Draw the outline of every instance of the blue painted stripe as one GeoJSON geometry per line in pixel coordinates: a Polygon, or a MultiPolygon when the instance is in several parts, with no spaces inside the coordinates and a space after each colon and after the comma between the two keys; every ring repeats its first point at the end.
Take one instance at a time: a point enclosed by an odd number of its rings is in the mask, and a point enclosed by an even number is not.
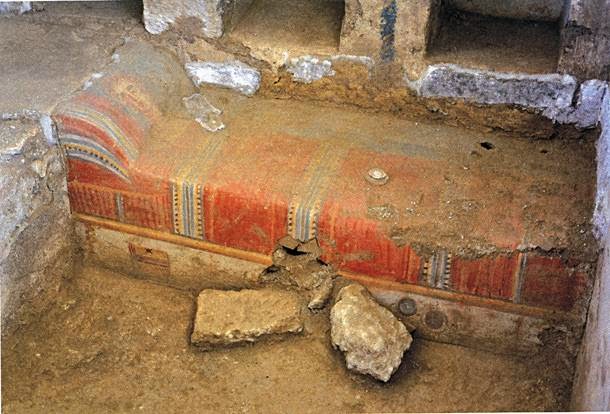
{"type": "Polygon", "coordinates": [[[387,62],[394,60],[395,50],[395,29],[397,9],[396,0],[386,0],[386,3],[383,8],[381,14],[381,27],[380,34],[382,42],[380,57],[382,61],[387,62]]]}
{"type": "Polygon", "coordinates": [[[89,108],[84,108],[80,109],[71,109],[64,112],[65,115],[88,122],[103,130],[126,154],[130,160],[134,160],[138,156],[138,151],[130,140],[126,137],[122,131],[107,115],[89,108]]]}
{"type": "Polygon", "coordinates": [[[122,194],[120,193],[115,193],[115,205],[116,207],[118,220],[121,222],[125,222],[124,215],[124,210],[122,194]]]}
{"type": "Polygon", "coordinates": [[[85,137],[80,136],[75,134],[64,134],[59,137],[60,144],[75,144],[84,147],[90,148],[96,152],[104,155],[104,157],[112,161],[115,165],[119,166],[123,169],[126,169],[125,165],[111,152],[97,142],[85,137]]]}

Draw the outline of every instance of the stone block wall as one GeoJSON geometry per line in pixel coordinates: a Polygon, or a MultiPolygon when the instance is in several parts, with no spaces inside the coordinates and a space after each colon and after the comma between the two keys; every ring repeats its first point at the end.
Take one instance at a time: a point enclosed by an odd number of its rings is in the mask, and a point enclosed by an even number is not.
{"type": "MultiPolygon", "coordinates": [[[[501,2],[485,0],[415,0],[404,2],[393,0],[344,0],[344,14],[337,53],[343,55],[365,56],[380,64],[391,63],[402,67],[410,79],[418,78],[426,66],[425,54],[439,28],[441,12],[449,9],[489,16],[527,21],[557,22],[561,35],[561,48],[557,65],[558,72],[571,74],[581,79],[608,79],[610,66],[610,0],[514,0],[501,2]]],[[[144,23],[149,32],[156,34],[172,29],[178,32],[210,39],[219,39],[247,12],[254,0],[144,0],[144,23]]]]}
{"type": "Polygon", "coordinates": [[[66,174],[60,150],[55,141],[52,123],[49,117],[30,114],[4,115],[0,122],[0,272],[2,334],[7,333],[24,303],[30,306],[38,300],[47,300],[53,295],[40,295],[45,291],[57,289],[62,278],[70,273],[72,260],[72,225],[70,219],[66,183],[66,174]]]}
{"type": "Polygon", "coordinates": [[[580,79],[593,79],[610,80],[610,0],[572,0],[565,12],[565,16],[561,33],[561,43],[558,72],[574,74],[580,79]]]}
{"type": "MultiPolygon", "coordinates": [[[[276,36],[255,42],[250,35],[277,23],[273,33],[290,32],[293,1],[261,0],[144,0],[144,22],[148,31],[167,39],[185,65],[214,65],[243,63],[260,72],[258,94],[278,98],[294,98],[320,100],[391,112],[406,117],[441,119],[470,128],[492,128],[539,138],[555,137],[558,124],[574,124],[580,131],[594,127],[598,118],[586,114],[584,123],[578,99],[592,91],[583,82],[589,79],[606,80],[610,55],[610,27],[610,0],[512,0],[508,2],[447,0],[343,0],[344,14],[338,28],[336,46],[316,46],[317,20],[310,18],[311,39],[304,34],[300,45],[286,44],[276,36]],[[489,51],[484,49],[478,62],[476,52],[466,45],[464,55],[472,56],[462,60],[459,41],[455,53],[446,53],[439,45],[446,37],[455,38],[462,36],[448,21],[470,19],[464,27],[478,28],[477,19],[500,19],[511,33],[489,40],[489,51]],[[528,30],[539,23],[552,50],[512,49],[521,30],[528,30]],[[266,20],[264,25],[239,32],[254,10],[259,13],[263,2],[279,20],[266,20]],[[453,87],[432,91],[426,85],[444,73],[453,87]],[[489,85],[501,95],[515,86],[518,93],[493,100],[475,98],[492,92],[489,85]],[[551,105],[546,102],[560,87],[566,96],[551,105]],[[505,58],[496,68],[494,54],[502,54],[505,48],[514,59],[505,58]],[[468,86],[462,82],[463,74],[472,74],[468,86]],[[511,67],[510,61],[522,62],[511,67]],[[457,18],[448,19],[455,11],[457,18]]],[[[336,2],[342,0],[312,0],[322,10],[326,1],[336,2]]],[[[485,23],[492,27],[496,20],[485,23]]],[[[486,48],[484,42],[476,47],[486,48]]]]}

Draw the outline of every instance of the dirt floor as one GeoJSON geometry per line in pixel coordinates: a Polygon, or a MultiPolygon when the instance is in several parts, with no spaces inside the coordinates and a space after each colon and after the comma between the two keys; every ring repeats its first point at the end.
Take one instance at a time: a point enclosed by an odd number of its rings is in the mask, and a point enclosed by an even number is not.
{"type": "Polygon", "coordinates": [[[94,268],[80,268],[60,293],[56,305],[41,316],[34,313],[23,317],[17,332],[2,341],[2,409],[4,413],[45,412],[263,412],[481,411],[561,410],[565,408],[569,389],[555,364],[536,360],[490,354],[466,348],[416,339],[390,383],[382,384],[346,370],[341,353],[331,349],[328,332],[328,311],[311,316],[304,334],[283,340],[203,353],[188,343],[196,300],[192,294],[94,268]]]}

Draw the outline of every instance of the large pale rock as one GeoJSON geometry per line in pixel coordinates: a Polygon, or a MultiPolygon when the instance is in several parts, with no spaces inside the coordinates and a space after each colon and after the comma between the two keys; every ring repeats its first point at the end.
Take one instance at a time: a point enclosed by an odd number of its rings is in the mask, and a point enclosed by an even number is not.
{"type": "Polygon", "coordinates": [[[412,338],[405,326],[388,310],[375,302],[368,292],[362,285],[352,284],[345,287],[339,292],[336,303],[331,310],[331,339],[333,346],[345,352],[346,365],[350,369],[364,374],[368,374],[381,381],[388,381],[400,364],[404,353],[411,346],[412,338]]]}
{"type": "Polygon", "coordinates": [[[303,328],[300,297],[292,292],[271,289],[251,290],[246,289],[239,291],[203,290],[198,297],[194,328],[191,337],[192,343],[207,349],[216,347],[248,342],[254,342],[267,336],[301,332],[303,328]]]}
{"type": "Polygon", "coordinates": [[[579,128],[594,128],[599,121],[602,107],[602,102],[608,88],[607,83],[599,80],[588,80],[581,84],[578,95],[578,99],[575,106],[556,112],[545,111],[545,115],[557,122],[566,124],[569,123],[574,124],[579,128]]]}
{"type": "Polygon", "coordinates": [[[514,73],[505,73],[468,69],[455,65],[431,65],[418,83],[418,92],[425,97],[437,97],[460,98],[481,104],[501,104],[516,105],[558,113],[563,110],[570,108],[577,86],[577,81],[573,76],[555,74],[533,75],[514,73]]]}

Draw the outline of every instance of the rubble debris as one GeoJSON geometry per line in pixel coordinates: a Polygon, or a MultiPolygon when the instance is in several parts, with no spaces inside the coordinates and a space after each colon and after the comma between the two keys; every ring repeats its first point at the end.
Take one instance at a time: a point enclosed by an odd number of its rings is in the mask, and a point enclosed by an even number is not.
{"type": "Polygon", "coordinates": [[[183,99],[183,103],[186,109],[205,130],[212,132],[216,132],[225,128],[225,125],[220,116],[223,112],[221,110],[215,107],[201,94],[197,93],[183,99]]]}
{"type": "Polygon", "coordinates": [[[312,289],[310,302],[308,304],[308,309],[314,310],[321,309],[325,307],[332,293],[334,284],[332,277],[325,277],[319,281],[319,284],[312,289]]]}
{"type": "Polygon", "coordinates": [[[332,68],[332,61],[325,59],[319,59],[308,55],[292,58],[287,64],[287,71],[291,73],[294,81],[305,83],[310,83],[314,81],[319,80],[327,76],[334,76],[335,72],[332,68]]]}
{"type": "Polygon", "coordinates": [[[236,90],[245,95],[251,96],[259,89],[261,76],[258,70],[242,62],[236,60],[227,62],[212,62],[200,61],[187,63],[185,67],[188,74],[197,87],[203,84],[210,84],[236,90]]]}
{"type": "Polygon", "coordinates": [[[299,296],[294,292],[272,289],[230,291],[206,289],[199,294],[197,301],[197,308],[191,342],[195,345],[207,350],[212,348],[250,342],[255,342],[265,337],[278,336],[290,333],[300,333],[303,329],[303,321],[301,313],[301,301],[299,296]]]}
{"type": "Polygon", "coordinates": [[[268,268],[263,275],[263,280],[268,283],[273,283],[288,287],[291,287],[306,293],[309,299],[308,308],[312,310],[323,309],[332,294],[336,274],[333,268],[319,260],[322,251],[316,239],[303,243],[287,235],[278,242],[279,246],[272,254],[273,265],[268,268]]]}
{"type": "Polygon", "coordinates": [[[334,347],[344,352],[348,369],[364,374],[368,374],[381,381],[387,382],[400,365],[404,352],[409,349],[413,339],[405,326],[388,310],[376,302],[365,288],[358,284],[350,284],[340,290],[330,315],[331,323],[331,341],[334,347]]]}
{"type": "Polygon", "coordinates": [[[4,1],[0,3],[0,15],[20,15],[31,11],[36,9],[32,7],[32,2],[28,1],[22,1],[8,2],[4,1]]]}

